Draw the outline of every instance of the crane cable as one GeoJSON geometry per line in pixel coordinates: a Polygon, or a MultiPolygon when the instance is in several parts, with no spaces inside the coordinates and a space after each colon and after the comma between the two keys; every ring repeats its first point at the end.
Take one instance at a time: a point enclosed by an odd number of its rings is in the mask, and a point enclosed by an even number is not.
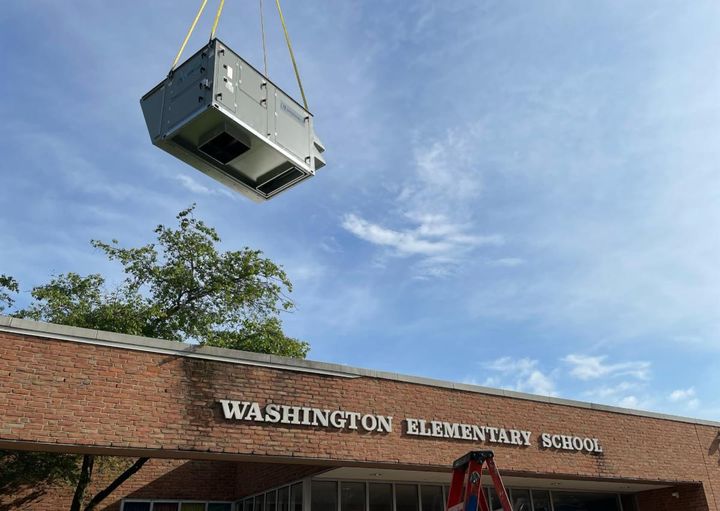
{"type": "Polygon", "coordinates": [[[260,18],[261,29],[262,47],[263,51],[264,73],[265,78],[267,79],[268,75],[267,57],[266,40],[264,24],[264,9],[263,0],[259,0],[260,18]]]}
{"type": "MultiPolygon", "coordinates": [[[[309,111],[308,105],[302,82],[287,27],[279,0],[275,0],[278,12],[282,26],[286,43],[288,48],[297,82],[299,87],[305,109],[309,111]]],[[[173,72],[206,6],[208,0],[202,0],[200,7],[188,31],[176,56],[171,67],[170,74],[173,72]]],[[[267,78],[267,54],[265,40],[263,5],[262,0],[260,0],[262,41],[263,45],[263,54],[265,70],[265,75],[267,78]]],[[[211,31],[210,41],[214,39],[221,14],[224,6],[225,0],[220,0],[211,31]]]]}

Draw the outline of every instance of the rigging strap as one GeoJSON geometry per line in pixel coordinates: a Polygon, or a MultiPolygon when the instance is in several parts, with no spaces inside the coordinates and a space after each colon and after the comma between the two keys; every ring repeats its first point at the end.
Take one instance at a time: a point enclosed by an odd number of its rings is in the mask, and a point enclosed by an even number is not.
{"type": "Polygon", "coordinates": [[[170,73],[173,72],[186,46],[188,41],[192,34],[207,4],[207,0],[202,0],[201,5],[191,25],[171,66],[170,73]]]}
{"type": "Polygon", "coordinates": [[[212,28],[210,38],[212,41],[215,37],[216,31],[222,11],[224,6],[225,0],[220,0],[220,2],[218,8],[212,28]]]}
{"type": "Polygon", "coordinates": [[[288,48],[292,62],[295,74],[301,94],[303,101],[305,109],[309,111],[307,100],[305,95],[301,80],[296,61],[289,36],[287,28],[282,11],[280,4],[280,0],[276,0],[276,3],[281,22],[283,29],[285,38],[288,48]]]}
{"type": "MultiPolygon", "coordinates": [[[[309,110],[308,104],[290,39],[287,27],[279,0],[275,0],[283,30],[286,43],[288,48],[296,78],[300,91],[305,109],[309,110]]],[[[200,7],[187,33],[173,62],[170,71],[170,75],[173,72],[207,4],[207,0],[202,0],[200,7]]],[[[263,0],[260,0],[260,12],[263,50],[264,68],[265,75],[267,78],[267,55],[265,37],[263,6],[263,0]]],[[[214,39],[224,5],[225,0],[220,0],[211,31],[210,40],[214,39]]]]}

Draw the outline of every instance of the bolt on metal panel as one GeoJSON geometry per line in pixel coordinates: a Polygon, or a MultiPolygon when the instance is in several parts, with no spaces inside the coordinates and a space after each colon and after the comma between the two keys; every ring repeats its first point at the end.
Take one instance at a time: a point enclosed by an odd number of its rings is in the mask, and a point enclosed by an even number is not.
{"type": "Polygon", "coordinates": [[[313,175],[326,163],[322,155],[325,149],[313,131],[313,115],[220,41],[214,38],[208,45],[192,56],[141,99],[141,105],[151,139],[155,145],[199,170],[257,202],[267,200],[313,175]]]}

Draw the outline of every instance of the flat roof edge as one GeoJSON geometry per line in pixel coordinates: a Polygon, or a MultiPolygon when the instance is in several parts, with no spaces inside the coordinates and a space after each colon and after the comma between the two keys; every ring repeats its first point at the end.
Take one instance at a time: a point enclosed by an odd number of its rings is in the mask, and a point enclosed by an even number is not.
{"type": "Polygon", "coordinates": [[[619,407],[555,397],[537,395],[520,392],[383,371],[379,371],[336,364],[221,348],[202,346],[166,340],[29,320],[0,315],[0,331],[42,337],[50,339],[172,355],[245,365],[251,365],[347,378],[368,377],[421,385],[509,398],[525,400],[592,410],[715,427],[720,427],[720,421],[714,421],[619,407]]]}

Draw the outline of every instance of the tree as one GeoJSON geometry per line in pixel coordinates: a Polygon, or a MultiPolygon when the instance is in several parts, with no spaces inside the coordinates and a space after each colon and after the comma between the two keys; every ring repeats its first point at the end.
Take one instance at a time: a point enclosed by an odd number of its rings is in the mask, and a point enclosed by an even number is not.
{"type": "MultiPolygon", "coordinates": [[[[257,250],[219,251],[218,246],[221,240],[216,231],[193,216],[194,205],[177,214],[177,229],[159,225],[155,230],[156,242],[136,248],[122,248],[116,239],[109,243],[93,240],[91,244],[122,266],[125,278],[119,285],[108,287],[106,279],[98,274],[83,276],[76,273],[62,274],[31,290],[31,304],[15,311],[12,294],[20,292],[17,281],[9,276],[0,274],[0,312],[9,309],[14,317],[158,338],[300,358],[304,358],[309,350],[308,343],[287,336],[283,333],[280,313],[294,310],[294,303],[288,298],[292,286],[284,270],[257,250]]],[[[148,458],[141,458],[128,466],[109,457],[81,456],[59,454],[0,452],[0,468],[3,474],[0,489],[63,481],[77,486],[70,511],[91,510],[144,464],[148,458]],[[120,472],[110,485],[85,503],[85,494],[95,469],[99,464],[101,469],[120,472]],[[27,466],[38,467],[29,472],[27,466]]]]}

